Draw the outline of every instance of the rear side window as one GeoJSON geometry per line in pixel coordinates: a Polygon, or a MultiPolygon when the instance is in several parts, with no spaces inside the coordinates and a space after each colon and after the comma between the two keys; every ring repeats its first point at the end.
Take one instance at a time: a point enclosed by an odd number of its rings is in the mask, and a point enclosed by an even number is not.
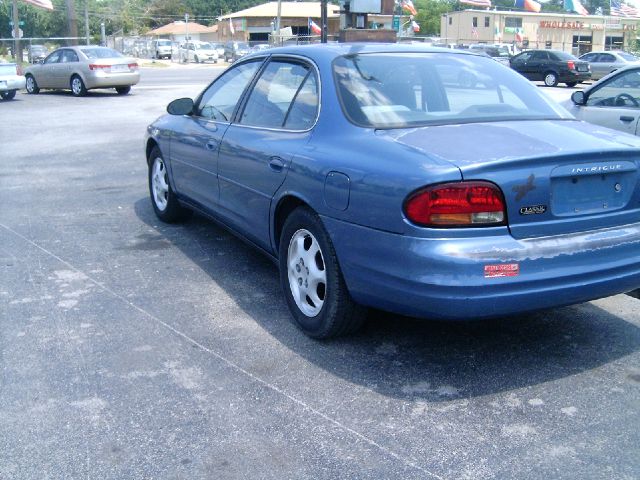
{"type": "Polygon", "coordinates": [[[239,122],[244,125],[272,128],[307,129],[314,123],[317,106],[317,87],[313,73],[309,66],[294,62],[282,61],[272,61],[267,66],[257,82],[250,95],[239,122]]]}

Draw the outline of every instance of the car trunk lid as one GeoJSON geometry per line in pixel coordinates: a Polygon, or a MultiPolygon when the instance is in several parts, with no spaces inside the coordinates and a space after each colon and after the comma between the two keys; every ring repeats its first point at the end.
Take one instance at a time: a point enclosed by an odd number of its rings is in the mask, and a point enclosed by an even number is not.
{"type": "Polygon", "coordinates": [[[638,184],[640,165],[640,139],[600,127],[570,120],[480,123],[426,127],[383,132],[394,137],[397,141],[423,150],[428,154],[450,162],[459,168],[464,180],[483,180],[495,183],[503,191],[507,207],[508,224],[512,235],[516,238],[547,236],[626,224],[640,221],[640,188],[638,184]]]}

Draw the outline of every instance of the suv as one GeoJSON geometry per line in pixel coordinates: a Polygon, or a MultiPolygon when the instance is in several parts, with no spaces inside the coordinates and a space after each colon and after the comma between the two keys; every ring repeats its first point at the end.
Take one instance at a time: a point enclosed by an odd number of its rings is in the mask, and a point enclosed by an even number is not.
{"type": "Polygon", "coordinates": [[[0,60],[0,98],[3,100],[10,100],[15,97],[17,90],[25,88],[25,78],[22,74],[20,67],[14,63],[2,63],[0,60]]]}
{"type": "Polygon", "coordinates": [[[510,67],[530,80],[543,80],[546,86],[556,87],[560,82],[566,83],[567,86],[573,87],[580,82],[590,79],[591,75],[589,63],[563,51],[553,50],[527,50],[511,58],[510,67]]]}
{"type": "Polygon", "coordinates": [[[232,62],[242,57],[250,52],[250,47],[247,42],[243,42],[232,41],[225,44],[224,55],[224,60],[227,62],[232,62]]]}
{"type": "Polygon", "coordinates": [[[477,53],[484,53],[488,55],[498,62],[510,67],[510,58],[511,56],[507,47],[503,45],[481,44],[473,44],[469,46],[469,51],[477,53]]]}
{"type": "Polygon", "coordinates": [[[159,59],[165,58],[170,60],[172,56],[172,41],[164,39],[159,39],[152,42],[152,50],[154,58],[159,59]]]}
{"type": "Polygon", "coordinates": [[[43,45],[30,45],[28,49],[28,62],[33,64],[34,63],[38,63],[43,60],[47,56],[49,52],[47,48],[43,45]]]}

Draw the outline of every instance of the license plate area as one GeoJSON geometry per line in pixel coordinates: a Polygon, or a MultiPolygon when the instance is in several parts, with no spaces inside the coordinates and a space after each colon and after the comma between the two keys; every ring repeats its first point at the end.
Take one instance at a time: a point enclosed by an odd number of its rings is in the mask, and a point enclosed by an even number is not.
{"type": "Polygon", "coordinates": [[[587,66],[579,65],[577,67],[577,71],[582,72],[586,72],[588,71],[588,67],[587,66]]]}
{"type": "Polygon", "coordinates": [[[111,72],[114,73],[128,73],[130,70],[128,66],[129,65],[113,65],[111,68],[111,72]]]}
{"type": "Polygon", "coordinates": [[[574,216],[618,210],[627,206],[633,194],[637,180],[637,170],[634,164],[629,162],[618,162],[609,164],[585,166],[581,165],[557,168],[551,175],[551,211],[554,216],[574,216]]]}

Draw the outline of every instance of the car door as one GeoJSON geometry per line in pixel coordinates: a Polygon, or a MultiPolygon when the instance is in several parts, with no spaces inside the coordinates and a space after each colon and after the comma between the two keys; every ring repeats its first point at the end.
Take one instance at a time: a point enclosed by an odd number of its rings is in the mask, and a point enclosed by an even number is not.
{"type": "Polygon", "coordinates": [[[77,69],[79,61],[77,53],[71,49],[63,49],[59,64],[56,68],[56,73],[59,77],[55,82],[60,84],[62,88],[70,88],[70,82],[73,72],[77,69]]]}
{"type": "Polygon", "coordinates": [[[33,71],[36,82],[40,88],[61,88],[56,83],[56,67],[58,66],[60,58],[61,58],[62,50],[56,50],[46,57],[42,65],[36,67],[33,71]]]}
{"type": "Polygon", "coordinates": [[[588,92],[585,105],[574,107],[574,115],[581,120],[632,134],[638,135],[638,120],[640,116],[640,68],[621,72],[588,92]]]}
{"type": "Polygon", "coordinates": [[[544,74],[549,68],[549,61],[550,63],[548,52],[542,51],[536,51],[532,53],[531,57],[527,63],[525,69],[525,76],[531,80],[540,80],[544,78],[544,74]]]}
{"type": "Polygon", "coordinates": [[[524,52],[516,56],[511,59],[511,67],[518,72],[525,76],[527,76],[526,74],[527,64],[531,58],[533,52],[524,52]]]}
{"type": "Polygon", "coordinates": [[[263,61],[256,61],[244,63],[228,70],[214,81],[203,93],[196,103],[193,115],[176,118],[175,132],[170,141],[170,164],[172,179],[178,194],[210,210],[215,210],[218,203],[219,191],[217,176],[217,161],[221,139],[228,127],[243,93],[257,72],[263,61]]]}
{"type": "Polygon", "coordinates": [[[595,72],[597,78],[601,78],[605,76],[611,72],[617,69],[616,64],[616,58],[614,55],[607,53],[600,53],[595,61],[591,64],[592,68],[592,72],[595,72]]]}
{"type": "Polygon", "coordinates": [[[297,59],[273,58],[264,68],[249,94],[236,122],[232,123],[225,134],[221,145],[218,166],[221,211],[232,225],[257,244],[267,249],[271,247],[270,242],[269,216],[272,198],[284,181],[293,157],[308,141],[317,116],[319,101],[319,82],[315,68],[310,64],[297,59]]]}

